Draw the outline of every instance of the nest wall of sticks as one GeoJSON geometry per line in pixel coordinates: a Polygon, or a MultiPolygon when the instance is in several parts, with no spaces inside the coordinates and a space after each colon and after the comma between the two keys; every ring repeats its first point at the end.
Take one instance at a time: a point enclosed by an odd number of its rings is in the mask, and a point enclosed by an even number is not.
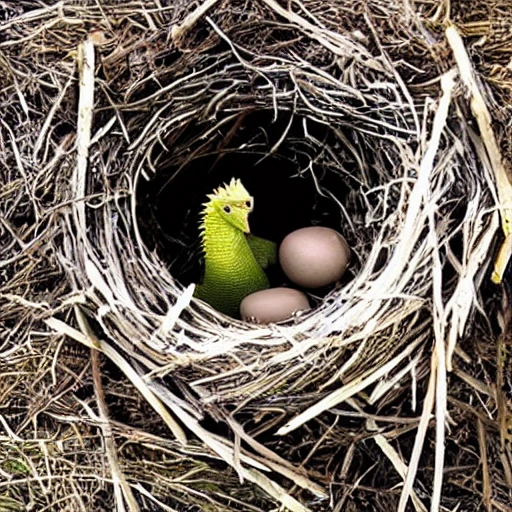
{"type": "Polygon", "coordinates": [[[0,505],[24,511],[30,502],[39,510],[277,510],[305,511],[510,510],[511,497],[509,311],[505,284],[509,225],[512,189],[506,175],[506,126],[507,55],[491,53],[499,29],[481,23],[494,12],[477,11],[468,19],[436,0],[405,8],[403,2],[348,1],[287,3],[265,0],[250,3],[219,1],[178,5],[155,2],[77,6],[72,1],[34,10],[28,1],[4,9],[0,30],[1,107],[0,265],[1,391],[6,406],[0,416],[3,441],[0,468],[5,480],[0,505]],[[201,272],[198,221],[207,193],[234,177],[240,179],[256,200],[250,228],[257,234],[279,243],[289,231],[314,224],[340,230],[352,249],[352,264],[340,283],[315,300],[313,309],[279,324],[258,325],[228,317],[192,296],[201,272]],[[493,67],[472,62],[467,51],[484,25],[488,31],[477,50],[493,67]]]}

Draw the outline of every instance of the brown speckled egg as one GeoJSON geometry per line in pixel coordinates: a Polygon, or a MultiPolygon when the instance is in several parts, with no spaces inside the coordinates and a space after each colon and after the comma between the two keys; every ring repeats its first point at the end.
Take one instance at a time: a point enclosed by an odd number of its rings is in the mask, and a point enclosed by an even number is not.
{"type": "Polygon", "coordinates": [[[282,268],[287,277],[294,283],[299,286],[312,289],[322,287],[338,281],[344,273],[350,261],[350,249],[344,237],[333,229],[318,226],[302,228],[295,231],[286,236],[279,249],[279,260],[282,268]]]}
{"type": "Polygon", "coordinates": [[[240,312],[242,319],[255,321],[259,323],[272,323],[282,321],[291,317],[294,312],[310,309],[309,301],[304,293],[294,289],[279,287],[259,291],[246,296],[242,301],[240,307],[240,312]]]}

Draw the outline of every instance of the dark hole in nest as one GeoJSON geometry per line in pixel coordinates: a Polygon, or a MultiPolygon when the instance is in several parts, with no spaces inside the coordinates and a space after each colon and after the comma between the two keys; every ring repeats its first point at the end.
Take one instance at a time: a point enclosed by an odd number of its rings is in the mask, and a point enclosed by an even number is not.
{"type": "MultiPolygon", "coordinates": [[[[314,225],[330,227],[342,233],[351,245],[356,242],[340,205],[353,204],[359,185],[355,161],[351,159],[344,160],[344,169],[333,173],[333,163],[326,165],[329,159],[327,148],[340,146],[329,126],[298,116],[289,125],[290,115],[281,115],[274,121],[274,110],[261,110],[240,116],[219,128],[215,147],[178,166],[172,156],[167,158],[151,181],[141,181],[138,188],[137,213],[143,239],[151,250],[156,249],[159,255],[169,266],[174,276],[184,285],[201,280],[201,254],[199,240],[200,214],[207,197],[217,186],[239,177],[256,201],[250,217],[251,232],[256,235],[280,243],[287,234],[298,228],[314,225]]],[[[278,286],[284,283],[283,275],[277,268],[269,275],[272,286],[278,286]]],[[[184,132],[181,136],[182,140],[193,139],[204,126],[184,132]]],[[[345,279],[349,280],[351,271],[345,279]]]]}

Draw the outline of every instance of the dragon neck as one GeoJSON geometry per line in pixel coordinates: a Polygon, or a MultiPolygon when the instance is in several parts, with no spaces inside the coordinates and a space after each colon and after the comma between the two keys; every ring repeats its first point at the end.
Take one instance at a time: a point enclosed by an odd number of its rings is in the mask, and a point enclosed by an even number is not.
{"type": "Polygon", "coordinates": [[[232,254],[234,258],[241,255],[240,248],[246,244],[245,234],[239,229],[227,222],[213,209],[206,208],[202,229],[202,247],[206,264],[218,261],[220,263],[227,264],[226,257],[227,253],[232,254]]]}

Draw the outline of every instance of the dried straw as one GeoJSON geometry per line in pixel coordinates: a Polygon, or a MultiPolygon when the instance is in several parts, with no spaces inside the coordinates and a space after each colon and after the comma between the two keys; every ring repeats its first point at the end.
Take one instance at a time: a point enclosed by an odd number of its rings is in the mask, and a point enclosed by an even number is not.
{"type": "MultiPolygon", "coordinates": [[[[26,0],[4,6],[0,30],[0,174],[0,291],[2,438],[0,509],[77,510],[272,510],[403,510],[479,509],[509,510],[512,469],[509,396],[510,319],[489,280],[503,281],[510,252],[512,194],[505,126],[495,125],[510,83],[503,53],[492,42],[512,13],[506,4],[466,14],[455,2],[306,1],[300,2],[214,0],[196,3],[164,2],[61,2],[42,7],[26,0]],[[168,265],[156,220],[140,217],[148,209],[140,190],[155,182],[192,197],[186,219],[172,219],[178,225],[193,217],[193,198],[201,198],[200,181],[220,178],[223,158],[244,153],[268,162],[276,157],[295,166],[295,180],[309,180],[317,206],[327,204],[356,254],[351,280],[332,292],[312,311],[281,325],[257,326],[227,318],[192,297],[194,287],[182,284],[180,264],[168,265]],[[252,139],[242,139],[247,120],[260,111],[273,114],[252,139]],[[493,55],[492,68],[471,61],[474,52],[493,55]],[[208,155],[216,164],[197,175],[190,170],[208,155]],[[501,230],[505,236],[496,264],[494,259],[501,230]]],[[[184,230],[175,247],[191,243],[184,230]]]]}

